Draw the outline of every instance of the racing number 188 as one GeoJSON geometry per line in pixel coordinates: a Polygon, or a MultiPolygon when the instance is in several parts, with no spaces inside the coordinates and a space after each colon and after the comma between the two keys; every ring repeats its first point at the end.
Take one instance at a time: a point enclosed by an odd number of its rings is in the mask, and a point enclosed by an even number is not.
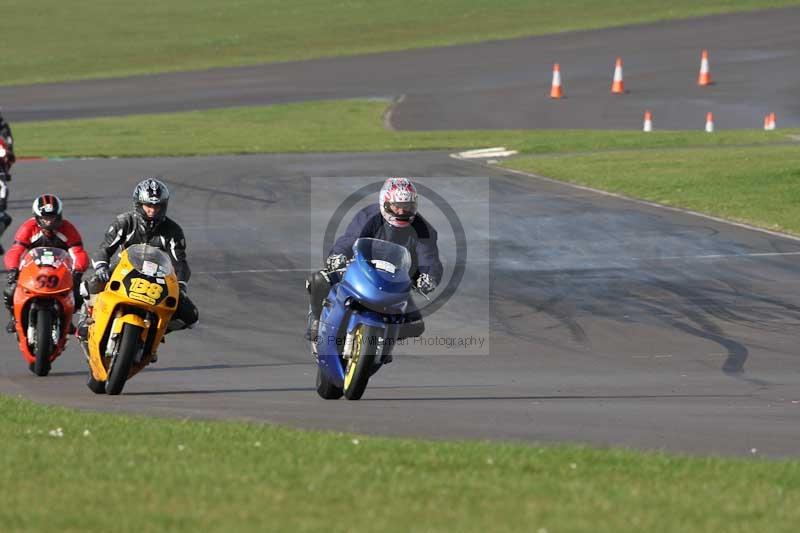
{"type": "Polygon", "coordinates": [[[130,289],[133,292],[141,294],[145,294],[149,297],[157,301],[163,292],[163,287],[156,283],[152,283],[145,279],[141,278],[135,278],[131,280],[130,289]]]}

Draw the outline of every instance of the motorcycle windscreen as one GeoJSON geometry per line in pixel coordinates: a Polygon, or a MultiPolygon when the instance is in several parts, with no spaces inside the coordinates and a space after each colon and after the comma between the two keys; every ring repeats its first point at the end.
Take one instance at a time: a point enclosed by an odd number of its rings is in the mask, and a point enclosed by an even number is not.
{"type": "Polygon", "coordinates": [[[19,267],[19,286],[39,294],[64,292],[72,289],[72,258],[64,249],[44,247],[38,247],[30,250],[22,257],[19,267]]]}
{"type": "Polygon", "coordinates": [[[172,262],[169,256],[164,252],[158,248],[144,244],[136,244],[127,248],[128,258],[132,266],[138,271],[146,276],[161,278],[173,274],[174,270],[172,262]]]}
{"type": "Polygon", "coordinates": [[[63,265],[72,271],[73,265],[72,259],[68,252],[60,248],[44,247],[36,247],[25,253],[20,261],[19,270],[23,269],[30,264],[34,264],[39,267],[46,266],[57,268],[63,265]]]}
{"type": "Polygon", "coordinates": [[[362,238],[357,240],[353,247],[354,261],[346,272],[343,280],[359,297],[363,303],[381,306],[392,306],[407,299],[411,283],[409,275],[411,264],[410,254],[406,248],[396,244],[378,239],[362,238]]]}

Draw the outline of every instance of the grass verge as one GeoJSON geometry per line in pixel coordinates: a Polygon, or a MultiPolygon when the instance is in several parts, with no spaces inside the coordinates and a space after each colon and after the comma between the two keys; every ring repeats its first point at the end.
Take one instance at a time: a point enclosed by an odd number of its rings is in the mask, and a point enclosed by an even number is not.
{"type": "Polygon", "coordinates": [[[700,131],[660,131],[645,135],[638,131],[560,130],[488,130],[466,131],[392,131],[385,129],[381,118],[387,104],[381,101],[345,100],[341,101],[320,101],[260,107],[247,107],[135,116],[23,123],[14,126],[16,145],[21,156],[76,157],[176,156],[261,153],[391,151],[449,149],[456,150],[501,145],[509,146],[526,154],[548,154],[618,150],[662,149],[773,144],[788,141],[787,130],[768,132],[757,130],[737,130],[721,131],[710,135],[700,131]]]}
{"type": "Polygon", "coordinates": [[[32,0],[5,0],[2,9],[11,23],[3,25],[3,85],[200,69],[455,44],[704,15],[716,13],[796,5],[799,0],[674,0],[667,3],[654,0],[502,0],[405,0],[401,5],[392,0],[359,0],[344,2],[325,0],[282,1],[278,0],[240,0],[222,3],[208,0],[142,0],[135,2],[32,0]]]}
{"type": "Polygon", "coordinates": [[[758,147],[717,147],[712,149],[644,150],[575,155],[567,154],[545,157],[524,157],[509,161],[505,165],[512,168],[668,205],[689,209],[780,231],[800,234],[800,146],[762,146],[758,147]]]}
{"type": "Polygon", "coordinates": [[[258,531],[359,530],[384,531],[575,531],[790,532],[800,520],[800,462],[685,457],[571,446],[536,446],[472,442],[432,442],[298,431],[255,424],[179,421],[79,412],[0,395],[0,440],[4,446],[0,459],[0,523],[5,531],[258,531]]]}
{"type": "Polygon", "coordinates": [[[632,196],[800,234],[800,211],[796,207],[800,198],[800,149],[790,136],[799,130],[732,130],[707,134],[701,131],[685,132],[596,131],[587,130],[395,132],[384,129],[381,118],[387,103],[353,100],[123,117],[26,123],[14,127],[17,143],[23,156],[73,157],[84,156],[176,156],[253,153],[401,151],[438,149],[457,150],[501,145],[518,150],[525,155],[504,162],[505,166],[632,196]]]}

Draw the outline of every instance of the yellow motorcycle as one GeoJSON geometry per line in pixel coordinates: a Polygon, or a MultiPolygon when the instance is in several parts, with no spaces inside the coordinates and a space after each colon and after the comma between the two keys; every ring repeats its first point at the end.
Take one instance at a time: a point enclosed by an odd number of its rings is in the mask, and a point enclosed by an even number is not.
{"type": "Polygon", "coordinates": [[[129,247],[120,254],[120,259],[104,289],[96,298],[89,323],[87,341],[82,344],[89,363],[91,374],[87,385],[94,393],[116,395],[121,394],[126,382],[152,361],[166,332],[168,324],[178,305],[179,285],[172,263],[168,255],[159,249],[145,244],[137,244],[129,247]]]}

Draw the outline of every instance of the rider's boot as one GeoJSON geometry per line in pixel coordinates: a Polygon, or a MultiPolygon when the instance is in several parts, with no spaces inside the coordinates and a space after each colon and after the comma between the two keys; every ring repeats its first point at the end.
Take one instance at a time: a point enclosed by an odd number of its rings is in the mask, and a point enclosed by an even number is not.
{"type": "Polygon", "coordinates": [[[77,314],[79,317],[77,326],[74,332],[79,341],[84,342],[88,339],[88,329],[93,320],[91,316],[93,309],[88,306],[89,305],[84,304],[82,312],[77,314]]]}
{"type": "Polygon", "coordinates": [[[316,342],[318,334],[319,326],[319,319],[314,317],[310,312],[308,316],[307,329],[305,335],[306,340],[316,342]]]}
{"type": "Polygon", "coordinates": [[[14,317],[12,316],[6,326],[6,331],[7,333],[12,334],[16,332],[16,321],[14,317]]]}
{"type": "Polygon", "coordinates": [[[85,280],[80,283],[80,294],[82,301],[81,309],[74,314],[78,319],[77,327],[74,328],[74,333],[79,341],[84,342],[88,340],[88,331],[89,325],[93,323],[93,307],[96,296],[90,294],[88,288],[87,283],[85,280]]]}

